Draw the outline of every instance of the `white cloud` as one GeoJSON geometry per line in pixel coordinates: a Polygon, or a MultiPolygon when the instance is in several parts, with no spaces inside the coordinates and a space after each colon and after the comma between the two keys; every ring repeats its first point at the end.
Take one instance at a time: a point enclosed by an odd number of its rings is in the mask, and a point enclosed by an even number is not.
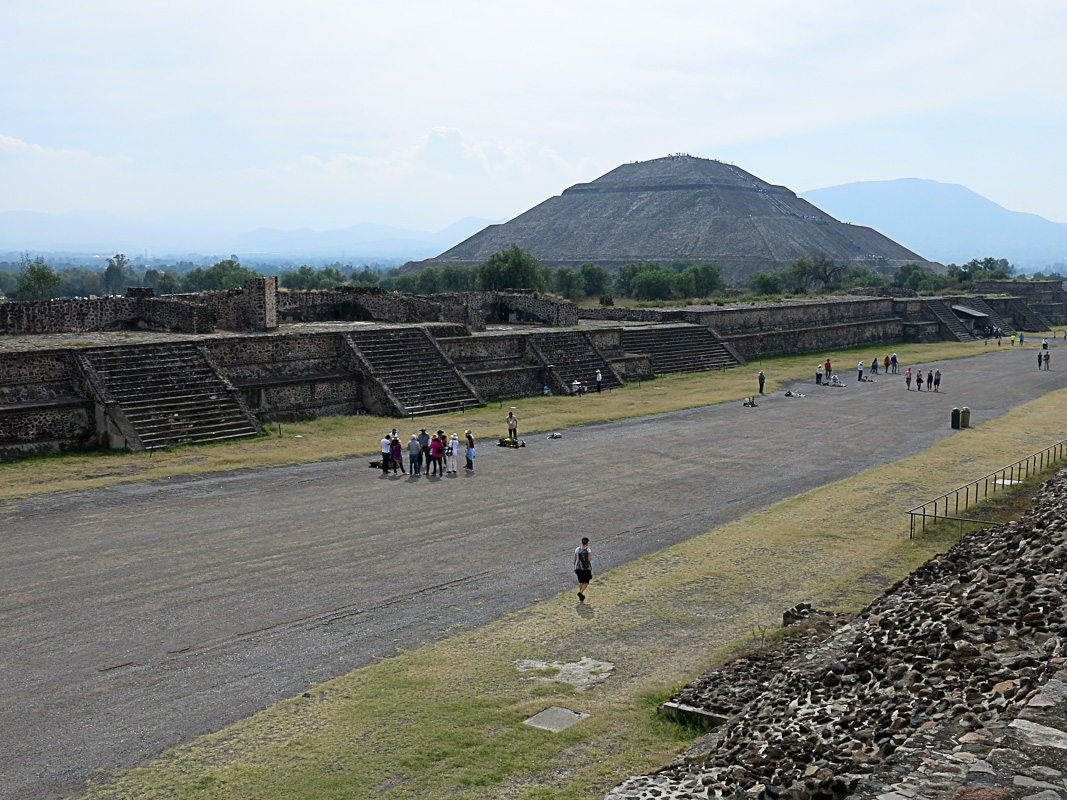
{"type": "Polygon", "coordinates": [[[705,155],[752,154],[742,168],[771,163],[776,171],[760,177],[800,188],[915,173],[908,166],[951,172],[951,180],[1028,200],[1027,210],[1067,220],[1062,149],[1028,131],[1035,123],[1054,131],[1067,125],[1067,55],[1058,39],[1067,22],[1067,6],[1024,0],[1008,10],[993,0],[860,4],[838,0],[813,5],[776,0],[746,3],[686,0],[631,6],[599,0],[574,4],[548,0],[535,6],[418,0],[398,5],[309,0],[297,5],[279,0],[198,0],[172,5],[103,0],[90,6],[56,0],[6,8],[0,35],[0,96],[5,97],[0,162],[4,206],[54,211],[111,204],[135,209],[209,209],[214,217],[320,227],[366,220],[422,227],[441,226],[468,214],[497,218],[514,215],[575,182],[591,180],[621,163],[681,150],[705,155]],[[982,153],[963,146],[976,125],[982,127],[982,153]],[[1026,168],[1007,172],[1022,152],[1026,168]]]}

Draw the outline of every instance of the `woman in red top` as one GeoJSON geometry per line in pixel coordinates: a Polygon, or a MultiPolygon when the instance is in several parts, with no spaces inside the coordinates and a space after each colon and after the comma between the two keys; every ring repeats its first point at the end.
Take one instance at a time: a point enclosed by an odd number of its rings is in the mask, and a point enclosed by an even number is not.
{"type": "Polygon", "coordinates": [[[443,446],[439,437],[435,434],[430,441],[430,454],[432,474],[437,475],[442,475],[442,452],[443,446]]]}
{"type": "Polygon", "coordinates": [[[887,355],[884,360],[884,372],[889,375],[890,369],[891,360],[889,355],[887,355]]]}

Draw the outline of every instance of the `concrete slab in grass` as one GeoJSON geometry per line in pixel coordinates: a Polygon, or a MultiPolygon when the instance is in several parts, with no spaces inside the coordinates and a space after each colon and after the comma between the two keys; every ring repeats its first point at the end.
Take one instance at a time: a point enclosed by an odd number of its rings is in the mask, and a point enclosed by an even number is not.
{"type": "Polygon", "coordinates": [[[552,706],[523,721],[526,725],[553,732],[560,732],[590,715],[557,706],[552,706]]]}

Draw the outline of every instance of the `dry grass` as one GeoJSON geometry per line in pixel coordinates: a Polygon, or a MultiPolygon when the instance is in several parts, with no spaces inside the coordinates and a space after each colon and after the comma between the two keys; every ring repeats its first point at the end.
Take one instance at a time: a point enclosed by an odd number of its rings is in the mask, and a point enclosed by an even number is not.
{"type": "Polygon", "coordinates": [[[737,643],[779,623],[781,610],[803,599],[823,608],[855,610],[953,540],[954,536],[907,538],[906,508],[1062,438],[1061,418],[1067,410],[1067,389],[1019,407],[978,427],[957,434],[912,457],[800,495],[684,543],[615,569],[594,581],[588,606],[576,607],[571,590],[470,633],[461,633],[322,684],[307,697],[285,701],[220,733],[200,739],[90,792],[93,798],[331,798],[376,796],[386,798],[594,798],[624,777],[660,766],[693,735],[656,717],[654,704],[716,663],[737,643]],[[522,680],[512,663],[518,658],[578,660],[582,655],[615,663],[614,675],[595,691],[577,693],[564,686],[522,680]],[[557,703],[593,715],[562,734],[548,734],[520,725],[522,718],[557,703]]]}
{"type": "MultiPolygon", "coordinates": [[[[396,426],[404,439],[424,424],[429,429],[461,432],[469,427],[482,444],[507,433],[503,419],[513,406],[523,435],[561,429],[585,423],[648,415],[740,399],[757,391],[756,375],[761,367],[768,375],[767,391],[772,393],[780,382],[813,377],[816,362],[827,357],[851,370],[862,356],[868,364],[873,356],[885,357],[886,345],[844,351],[766,358],[732,370],[660,377],[601,394],[578,397],[517,398],[491,402],[486,408],[413,420],[366,416],[326,417],[303,422],[270,425],[268,434],[256,440],[226,444],[182,447],[150,455],[105,451],[23,459],[0,463],[0,502],[48,492],[67,492],[98,488],[129,480],[149,480],[208,472],[267,467],[349,457],[377,452],[381,435],[396,426]]],[[[990,349],[981,343],[945,343],[893,346],[904,365],[983,354],[990,349]]]]}

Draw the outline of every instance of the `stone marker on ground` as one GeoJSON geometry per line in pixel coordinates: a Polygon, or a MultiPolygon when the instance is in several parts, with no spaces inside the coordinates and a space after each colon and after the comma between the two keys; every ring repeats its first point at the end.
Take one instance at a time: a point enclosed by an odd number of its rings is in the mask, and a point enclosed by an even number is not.
{"type": "Polygon", "coordinates": [[[559,732],[591,715],[556,706],[552,706],[523,721],[526,725],[553,732],[559,732]]]}

